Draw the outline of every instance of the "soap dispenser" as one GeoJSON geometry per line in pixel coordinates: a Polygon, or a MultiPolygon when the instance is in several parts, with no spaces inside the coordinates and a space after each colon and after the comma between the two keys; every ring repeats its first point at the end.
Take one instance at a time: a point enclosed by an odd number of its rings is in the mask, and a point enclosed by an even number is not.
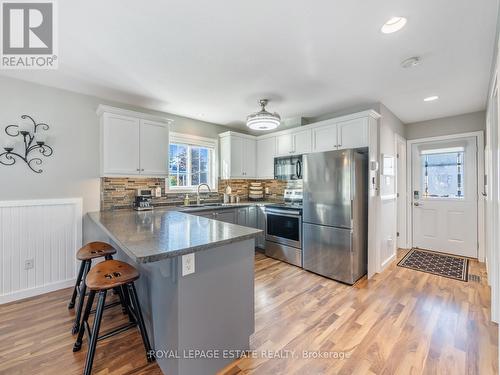
{"type": "Polygon", "coordinates": [[[187,193],[184,198],[184,205],[186,206],[190,204],[190,201],[189,196],[187,193]]]}

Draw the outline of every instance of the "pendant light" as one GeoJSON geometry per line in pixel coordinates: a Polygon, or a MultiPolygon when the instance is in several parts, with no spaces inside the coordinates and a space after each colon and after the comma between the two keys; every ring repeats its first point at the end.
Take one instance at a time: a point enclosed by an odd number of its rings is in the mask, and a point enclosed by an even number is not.
{"type": "Polygon", "coordinates": [[[265,107],[268,103],[268,99],[262,99],[258,102],[261,106],[261,111],[251,114],[247,117],[247,121],[246,126],[253,130],[262,130],[260,131],[276,129],[280,124],[281,120],[280,116],[276,113],[271,113],[266,111],[265,107]]]}

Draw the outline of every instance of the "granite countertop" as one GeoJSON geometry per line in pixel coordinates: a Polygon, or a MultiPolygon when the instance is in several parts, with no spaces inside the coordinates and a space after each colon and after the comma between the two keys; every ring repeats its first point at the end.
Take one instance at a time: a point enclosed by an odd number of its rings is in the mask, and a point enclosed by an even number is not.
{"type": "Polygon", "coordinates": [[[126,210],[93,212],[88,214],[91,219],[108,234],[118,246],[138,263],[148,263],[208,249],[231,243],[253,238],[260,234],[261,230],[241,226],[192,215],[174,210],[170,208],[156,208],[152,211],[142,211],[126,210]]]}
{"type": "Polygon", "coordinates": [[[266,205],[281,202],[279,201],[244,201],[246,202],[234,203],[227,203],[220,205],[215,205],[213,206],[209,205],[201,207],[172,206],[168,208],[171,210],[174,210],[182,212],[195,212],[212,210],[216,210],[236,208],[254,206],[264,206],[266,205]]]}

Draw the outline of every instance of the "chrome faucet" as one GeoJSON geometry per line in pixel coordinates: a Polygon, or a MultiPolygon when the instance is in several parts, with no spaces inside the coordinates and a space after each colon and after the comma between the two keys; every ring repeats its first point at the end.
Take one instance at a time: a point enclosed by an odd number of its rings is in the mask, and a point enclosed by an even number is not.
{"type": "Polygon", "coordinates": [[[199,184],[197,188],[197,205],[200,205],[201,201],[200,196],[200,187],[205,186],[207,187],[209,192],[211,192],[210,186],[208,184],[204,183],[200,184],[199,184]]]}

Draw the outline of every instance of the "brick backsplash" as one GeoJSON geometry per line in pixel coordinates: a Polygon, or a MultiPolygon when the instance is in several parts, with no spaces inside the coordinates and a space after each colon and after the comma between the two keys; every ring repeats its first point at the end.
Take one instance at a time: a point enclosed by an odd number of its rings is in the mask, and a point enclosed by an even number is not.
{"type": "Polygon", "coordinates": [[[287,183],[286,181],[274,180],[243,179],[219,180],[218,189],[220,194],[223,194],[227,186],[231,186],[232,194],[238,194],[242,200],[247,200],[249,191],[249,184],[252,182],[259,182],[263,183],[264,189],[268,188],[269,192],[270,193],[266,195],[266,199],[273,200],[282,200],[284,196],[284,190],[287,183]]]}
{"type": "MultiPolygon", "coordinates": [[[[131,208],[136,194],[137,189],[153,189],[159,186],[162,190],[162,196],[158,198],[153,197],[153,205],[157,206],[166,205],[174,206],[183,204],[186,193],[165,192],[165,178],[113,178],[105,177],[101,179],[101,204],[100,206],[102,211],[116,209],[131,208]]],[[[210,202],[216,202],[221,200],[226,186],[231,186],[233,194],[238,194],[243,201],[248,200],[249,182],[262,182],[264,187],[269,189],[269,193],[265,198],[271,200],[282,200],[283,198],[286,181],[245,179],[239,180],[219,180],[218,191],[210,193],[206,192],[201,193],[203,200],[210,202]]],[[[196,193],[188,193],[191,203],[196,203],[196,193]]]]}
{"type": "MultiPolygon", "coordinates": [[[[137,189],[153,189],[159,186],[162,190],[162,197],[153,197],[153,205],[158,206],[167,205],[174,206],[183,204],[186,193],[178,192],[165,192],[165,178],[107,178],[101,178],[101,204],[100,206],[102,211],[116,209],[131,208],[134,201],[137,189]]],[[[207,192],[200,193],[204,201],[215,202],[220,201],[220,196],[218,192],[209,193],[207,192]]],[[[196,193],[188,193],[191,203],[196,203],[196,193]]]]}

